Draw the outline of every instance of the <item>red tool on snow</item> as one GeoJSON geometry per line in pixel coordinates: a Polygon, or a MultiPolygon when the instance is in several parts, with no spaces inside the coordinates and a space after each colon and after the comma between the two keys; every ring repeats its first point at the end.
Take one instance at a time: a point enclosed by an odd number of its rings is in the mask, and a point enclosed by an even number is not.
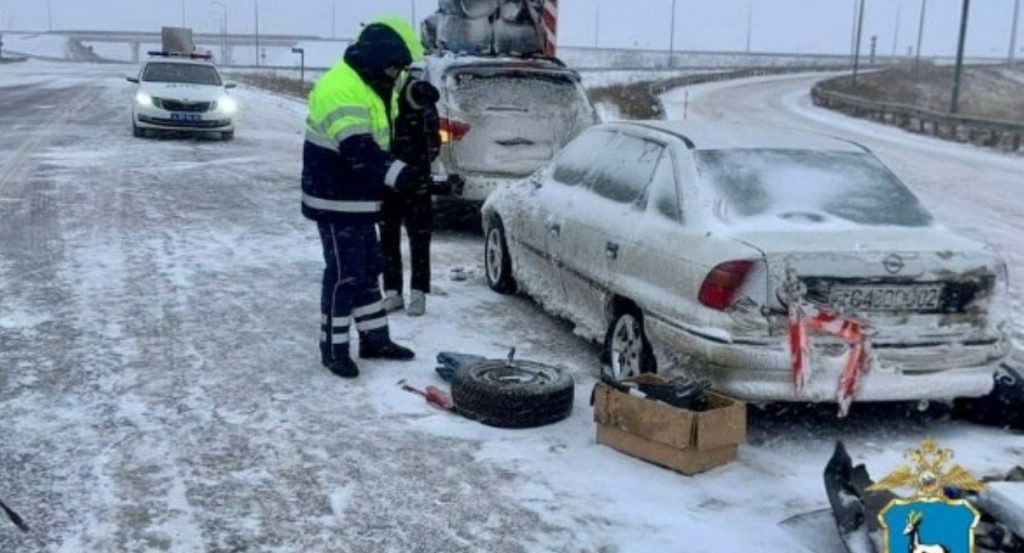
{"type": "Polygon", "coordinates": [[[428,403],[433,406],[446,411],[458,413],[451,398],[447,393],[434,386],[427,386],[425,390],[421,390],[409,385],[405,379],[396,383],[404,390],[419,395],[425,398],[428,403]]]}

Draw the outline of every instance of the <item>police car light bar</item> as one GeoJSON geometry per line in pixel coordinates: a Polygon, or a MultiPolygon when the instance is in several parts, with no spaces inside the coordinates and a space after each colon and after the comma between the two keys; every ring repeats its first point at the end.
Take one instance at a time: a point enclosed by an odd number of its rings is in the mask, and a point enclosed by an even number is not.
{"type": "Polygon", "coordinates": [[[148,51],[148,55],[152,56],[167,57],[187,57],[193,59],[199,59],[208,60],[212,59],[212,54],[195,52],[190,53],[178,52],[154,51],[148,51]]]}

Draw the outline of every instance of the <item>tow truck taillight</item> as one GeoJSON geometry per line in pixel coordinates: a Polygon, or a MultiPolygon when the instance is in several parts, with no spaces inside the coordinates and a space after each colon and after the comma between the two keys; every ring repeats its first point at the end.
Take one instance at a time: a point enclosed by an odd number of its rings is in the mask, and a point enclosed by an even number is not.
{"type": "Polygon", "coordinates": [[[468,134],[471,129],[469,124],[453,119],[445,118],[441,118],[439,123],[441,142],[445,144],[462,140],[468,134]]]}
{"type": "Polygon", "coordinates": [[[703,281],[699,293],[699,300],[701,304],[716,310],[724,310],[732,304],[736,293],[743,285],[754,264],[752,260],[736,260],[722,263],[713,268],[703,281]]]}

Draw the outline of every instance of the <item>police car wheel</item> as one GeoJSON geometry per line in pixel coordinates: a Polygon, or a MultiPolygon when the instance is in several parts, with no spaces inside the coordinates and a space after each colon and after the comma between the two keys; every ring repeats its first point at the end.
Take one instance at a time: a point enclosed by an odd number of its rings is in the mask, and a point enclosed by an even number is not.
{"type": "Polygon", "coordinates": [[[234,131],[228,131],[226,132],[222,132],[221,135],[221,139],[224,141],[228,141],[233,140],[234,136],[234,131]]]}
{"type": "Polygon", "coordinates": [[[133,136],[138,138],[145,137],[146,135],[144,130],[140,128],[135,124],[133,123],[132,127],[133,135],[133,136]]]}

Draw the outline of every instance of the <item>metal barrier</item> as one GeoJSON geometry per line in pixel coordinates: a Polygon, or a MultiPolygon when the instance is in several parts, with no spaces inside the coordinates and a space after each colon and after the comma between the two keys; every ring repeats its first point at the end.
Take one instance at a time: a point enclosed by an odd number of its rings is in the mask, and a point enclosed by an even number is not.
{"type": "Polygon", "coordinates": [[[817,84],[810,93],[815,105],[844,113],[848,115],[898,127],[911,132],[1012,152],[1024,152],[1024,123],[937,112],[903,104],[871,100],[829,90],[828,85],[837,79],[828,79],[817,84]]]}
{"type": "Polygon", "coordinates": [[[658,81],[651,83],[651,92],[656,95],[663,94],[669,90],[686,86],[721,81],[772,75],[814,72],[830,72],[850,69],[848,65],[840,66],[804,66],[782,67],[759,67],[736,70],[686,76],[658,81]]]}

